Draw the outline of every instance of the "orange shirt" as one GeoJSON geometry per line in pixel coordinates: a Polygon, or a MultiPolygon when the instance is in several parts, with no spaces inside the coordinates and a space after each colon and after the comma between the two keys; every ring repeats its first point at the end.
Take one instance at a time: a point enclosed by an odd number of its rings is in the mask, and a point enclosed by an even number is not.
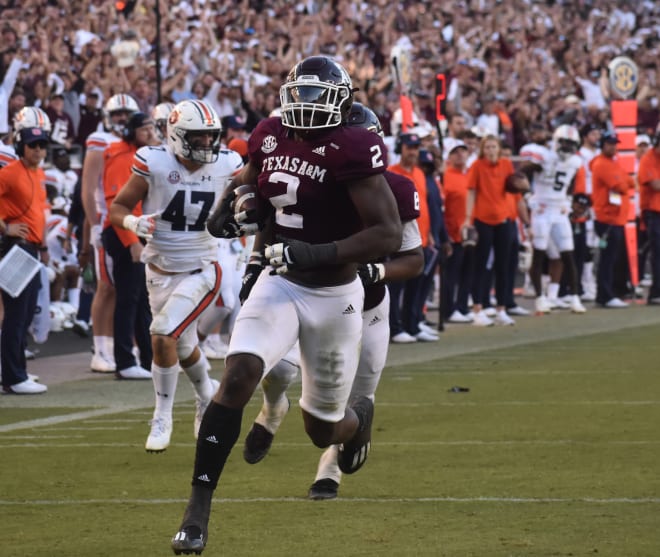
{"type": "Polygon", "coordinates": [[[649,183],[654,180],[660,180],[660,155],[657,154],[654,148],[650,148],[641,158],[637,175],[640,186],[640,206],[641,210],[651,210],[656,212],[660,212],[660,191],[651,190],[649,183]]]}
{"type": "Polygon", "coordinates": [[[601,154],[594,157],[590,163],[592,174],[592,197],[595,220],[606,224],[617,225],[625,225],[627,221],[630,200],[629,199],[628,190],[634,188],[634,181],[615,160],[601,154]]]}
{"type": "Polygon", "coordinates": [[[452,242],[456,243],[460,243],[462,239],[461,230],[466,218],[467,188],[468,190],[467,172],[464,172],[451,166],[447,166],[444,173],[443,180],[444,201],[445,213],[445,225],[449,236],[452,242]]]}
{"type": "MultiPolygon", "coordinates": [[[[131,175],[131,167],[137,147],[124,141],[120,141],[109,145],[104,152],[104,164],[103,183],[106,206],[109,207],[116,196],[126,183],[131,175]]],[[[139,238],[131,231],[113,225],[118,237],[124,246],[127,247],[135,243],[139,242],[139,238]]],[[[142,215],[141,203],[138,203],[131,213],[137,216],[142,215]]],[[[103,228],[111,226],[110,219],[108,214],[103,224],[103,228]]]]}
{"type": "Polygon", "coordinates": [[[6,223],[24,223],[28,225],[27,241],[36,244],[45,245],[45,212],[47,208],[45,184],[46,180],[43,168],[28,169],[21,160],[15,160],[0,170],[0,218],[6,223]]]}
{"type": "Polygon", "coordinates": [[[521,198],[522,200],[522,194],[520,193],[515,194],[511,193],[507,193],[507,201],[509,209],[507,218],[513,221],[517,220],[519,215],[518,212],[518,203],[521,198]]]}
{"type": "Polygon", "coordinates": [[[510,216],[510,196],[505,190],[505,179],[514,172],[513,164],[509,158],[501,158],[494,164],[485,159],[481,158],[474,161],[468,172],[468,189],[475,189],[475,203],[472,217],[490,225],[502,224],[510,216]]]}
{"type": "Polygon", "coordinates": [[[388,167],[390,171],[409,178],[414,184],[419,196],[420,205],[419,209],[420,215],[417,220],[423,247],[428,245],[430,230],[430,217],[428,207],[426,180],[424,173],[418,166],[414,167],[411,172],[408,171],[399,164],[388,167]]]}

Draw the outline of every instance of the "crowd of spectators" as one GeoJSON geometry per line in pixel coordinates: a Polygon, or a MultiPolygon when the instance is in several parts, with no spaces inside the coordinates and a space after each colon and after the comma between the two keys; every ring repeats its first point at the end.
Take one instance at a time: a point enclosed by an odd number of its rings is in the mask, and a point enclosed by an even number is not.
{"type": "Polygon", "coordinates": [[[660,58],[660,5],[650,0],[460,0],[448,2],[402,0],[395,8],[389,0],[356,1],[226,0],[186,0],[171,3],[142,0],[117,2],[102,0],[0,0],[0,140],[11,142],[10,126],[16,113],[25,105],[44,108],[52,122],[51,142],[73,154],[72,165],[82,162],[81,151],[87,137],[102,123],[104,102],[117,93],[129,93],[147,114],[159,103],[199,98],[211,103],[226,124],[244,136],[279,105],[279,90],[290,68],[310,54],[334,56],[350,73],[356,90],[355,99],[372,108],[378,116],[391,147],[401,127],[400,93],[390,59],[393,47],[411,52],[409,90],[416,121],[413,130],[436,159],[448,159],[458,133],[474,157],[479,136],[494,135],[502,141],[503,155],[512,157],[540,131],[547,134],[562,124],[611,130],[608,64],[618,55],[632,57],[640,71],[635,95],[638,102],[638,133],[653,135],[660,121],[658,62],[660,58]],[[445,75],[444,121],[441,126],[445,150],[439,149],[436,121],[437,74],[445,75]]]}
{"type": "Polygon", "coordinates": [[[389,1],[245,0],[241,2],[198,0],[160,3],[160,34],[157,30],[155,0],[116,2],[104,0],[3,0],[0,34],[0,74],[16,81],[4,84],[0,92],[0,107],[7,106],[7,114],[0,114],[0,134],[6,133],[13,114],[26,104],[64,113],[54,138],[66,146],[82,143],[95,124],[94,113],[112,94],[129,92],[146,113],[160,100],[177,102],[190,97],[210,100],[222,116],[235,114],[246,118],[248,131],[277,106],[279,88],[289,69],[304,56],[319,53],[333,56],[347,68],[359,90],[355,98],[370,107],[381,117],[386,135],[392,134],[391,118],[398,106],[398,93],[390,66],[390,52],[395,43],[411,49],[415,112],[434,125],[436,74],[447,75],[447,112],[463,112],[469,127],[490,121],[515,153],[527,141],[531,124],[541,124],[550,130],[562,123],[608,125],[608,63],[617,55],[629,55],[639,66],[639,126],[646,132],[654,130],[658,122],[658,61],[660,57],[660,6],[650,0],[462,0],[454,2],[401,1],[397,10],[389,1]],[[19,60],[21,69],[14,75],[11,61],[19,60]]]}

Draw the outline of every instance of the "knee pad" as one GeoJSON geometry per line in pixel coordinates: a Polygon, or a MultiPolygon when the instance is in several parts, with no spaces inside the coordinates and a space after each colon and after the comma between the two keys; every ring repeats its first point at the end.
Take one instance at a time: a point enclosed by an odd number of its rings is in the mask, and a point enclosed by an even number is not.
{"type": "Polygon", "coordinates": [[[179,338],[176,346],[177,356],[180,362],[181,361],[185,360],[191,355],[198,343],[198,339],[196,331],[194,327],[189,327],[179,338]]]}

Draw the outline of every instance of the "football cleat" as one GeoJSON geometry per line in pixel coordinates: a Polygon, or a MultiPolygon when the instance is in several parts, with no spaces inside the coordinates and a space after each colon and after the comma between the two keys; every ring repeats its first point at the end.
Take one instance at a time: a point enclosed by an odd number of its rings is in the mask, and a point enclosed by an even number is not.
{"type": "Polygon", "coordinates": [[[371,442],[371,428],[374,412],[374,406],[372,401],[367,397],[362,396],[351,407],[358,416],[360,424],[353,438],[339,447],[338,456],[338,465],[341,471],[346,474],[351,474],[359,470],[366,461],[370,450],[371,442]]]}
{"type": "Polygon", "coordinates": [[[145,448],[147,452],[158,453],[165,451],[169,447],[172,430],[172,422],[170,418],[162,417],[154,417],[151,421],[151,428],[150,433],[145,444],[145,448]]]}
{"type": "Polygon", "coordinates": [[[188,555],[194,554],[200,556],[206,545],[206,536],[200,527],[192,525],[188,526],[183,526],[172,539],[171,546],[175,554],[179,555],[183,554],[188,555]]]}
{"type": "Polygon", "coordinates": [[[258,423],[254,423],[245,440],[243,453],[244,459],[247,463],[252,464],[260,462],[268,453],[275,435],[270,433],[267,429],[258,423]]]}
{"type": "Polygon", "coordinates": [[[115,373],[116,369],[115,362],[107,357],[99,353],[95,353],[92,357],[90,367],[92,372],[97,373],[115,373]]]}
{"type": "Polygon", "coordinates": [[[324,478],[314,482],[310,488],[308,494],[308,498],[312,500],[328,500],[336,498],[338,494],[339,483],[329,478],[324,478]]]}

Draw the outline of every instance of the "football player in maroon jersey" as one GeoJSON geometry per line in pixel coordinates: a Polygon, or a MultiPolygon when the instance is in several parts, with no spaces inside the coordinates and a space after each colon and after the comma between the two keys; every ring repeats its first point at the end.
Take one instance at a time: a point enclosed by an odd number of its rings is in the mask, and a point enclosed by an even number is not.
{"type": "MultiPolygon", "coordinates": [[[[363,328],[361,349],[358,367],[351,392],[350,401],[362,396],[367,396],[373,401],[382,371],[386,362],[390,336],[389,317],[389,294],[384,281],[410,279],[420,274],[424,265],[420,234],[416,219],[419,215],[419,197],[414,185],[409,179],[386,170],[385,177],[395,197],[403,230],[403,240],[399,250],[386,259],[359,265],[358,272],[365,288],[365,299],[362,316],[363,328]]],[[[257,463],[265,457],[271,446],[274,436],[289,408],[286,390],[296,376],[298,367],[291,365],[291,354],[278,364],[268,374],[261,384],[264,394],[263,406],[246,438],[244,448],[244,459],[249,463],[257,463]]],[[[337,496],[341,475],[337,460],[338,445],[332,445],[323,454],[319,462],[317,473],[308,495],[312,499],[331,499],[337,496]]],[[[377,116],[373,111],[359,103],[354,102],[345,125],[362,127],[382,135],[382,129],[377,116]]],[[[241,293],[242,300],[248,297],[246,291],[249,284],[245,283],[241,293]]],[[[258,266],[251,273],[260,271],[258,266]]]]}
{"type": "MultiPolygon", "coordinates": [[[[191,495],[181,526],[172,541],[174,553],[201,552],[206,544],[211,500],[225,463],[239,435],[243,410],[264,374],[276,364],[297,341],[300,345],[303,390],[300,401],[306,432],[316,446],[323,448],[341,443],[337,462],[344,473],[355,473],[365,462],[370,444],[373,402],[364,396],[347,405],[358,363],[362,327],[363,287],[357,275],[357,263],[370,263],[398,250],[402,241],[402,229],[394,196],[382,174],[387,167],[387,151],[380,136],[360,127],[341,126],[349,113],[353,99],[352,81],[344,68],[328,57],[312,56],[295,65],[281,88],[281,118],[269,118],[260,122],[251,135],[248,147],[249,162],[226,190],[230,192],[241,184],[257,184],[258,199],[268,208],[269,223],[258,236],[255,245],[266,244],[265,257],[271,269],[260,274],[234,326],[220,388],[203,417],[197,444],[191,495]]],[[[226,193],[206,226],[212,234],[227,237],[239,232],[231,206],[233,193],[226,193]]]]}

